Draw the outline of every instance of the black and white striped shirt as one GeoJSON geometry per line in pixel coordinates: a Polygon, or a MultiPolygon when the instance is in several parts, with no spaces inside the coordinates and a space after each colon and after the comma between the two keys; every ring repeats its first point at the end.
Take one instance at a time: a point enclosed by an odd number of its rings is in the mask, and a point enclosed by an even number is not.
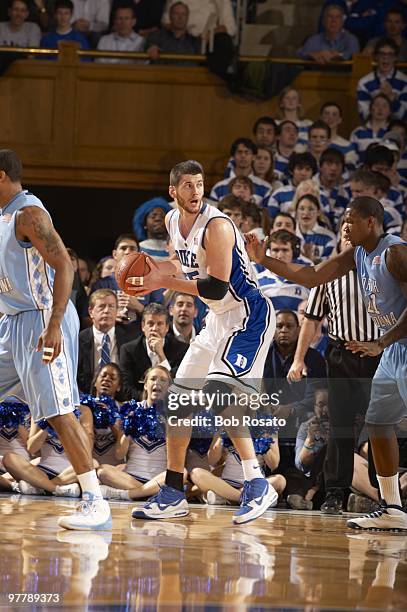
{"type": "Polygon", "coordinates": [[[352,270],[345,275],[328,283],[315,287],[311,291],[305,313],[306,318],[321,320],[326,316],[328,324],[328,333],[330,338],[342,341],[374,341],[380,337],[380,332],[368,314],[364,305],[356,271],[352,270]]]}

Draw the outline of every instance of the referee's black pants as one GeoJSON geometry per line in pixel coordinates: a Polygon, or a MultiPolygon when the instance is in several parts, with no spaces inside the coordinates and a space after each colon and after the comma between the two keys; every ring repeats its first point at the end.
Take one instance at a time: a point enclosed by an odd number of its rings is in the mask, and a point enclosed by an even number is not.
{"type": "MultiPolygon", "coordinates": [[[[330,340],[326,354],[328,369],[328,380],[329,398],[328,402],[330,430],[324,467],[324,477],[326,490],[334,488],[346,489],[351,486],[353,475],[355,446],[364,423],[364,418],[369,404],[371,388],[371,382],[381,357],[362,357],[347,350],[343,342],[330,340]]],[[[369,456],[369,472],[371,483],[374,478],[374,467],[369,456]]]]}

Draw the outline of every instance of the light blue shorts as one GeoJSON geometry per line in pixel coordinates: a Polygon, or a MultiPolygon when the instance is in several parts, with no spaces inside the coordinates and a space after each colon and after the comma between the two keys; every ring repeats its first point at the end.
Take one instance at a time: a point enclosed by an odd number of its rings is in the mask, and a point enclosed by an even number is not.
{"type": "Polygon", "coordinates": [[[407,416],[407,344],[404,344],[396,342],[385,349],[382,356],[372,382],[371,397],[365,419],[366,423],[381,425],[393,425],[399,423],[403,418],[407,416]]]}
{"type": "Polygon", "coordinates": [[[78,357],[78,344],[79,322],[75,308],[70,300],[61,326],[62,332],[62,349],[60,354],[52,364],[46,366],[42,361],[42,351],[36,352],[38,339],[44,329],[46,318],[50,315],[49,311],[26,311],[14,316],[5,315],[0,320],[0,401],[12,395],[27,403],[35,421],[72,412],[79,403],[79,395],[76,380],[78,357]]]}

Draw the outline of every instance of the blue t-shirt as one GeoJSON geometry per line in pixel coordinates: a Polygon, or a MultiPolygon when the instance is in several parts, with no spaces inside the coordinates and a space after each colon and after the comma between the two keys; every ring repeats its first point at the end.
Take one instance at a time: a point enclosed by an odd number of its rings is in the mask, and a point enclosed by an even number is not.
{"type": "MultiPolygon", "coordinates": [[[[58,49],[59,41],[70,41],[79,42],[81,49],[85,50],[90,49],[90,45],[86,37],[82,34],[73,29],[66,34],[59,34],[56,32],[51,32],[43,36],[40,44],[41,48],[58,49]]],[[[52,60],[56,60],[58,56],[42,56],[41,59],[52,60]]],[[[81,58],[85,61],[91,61],[91,58],[81,58]]]]}

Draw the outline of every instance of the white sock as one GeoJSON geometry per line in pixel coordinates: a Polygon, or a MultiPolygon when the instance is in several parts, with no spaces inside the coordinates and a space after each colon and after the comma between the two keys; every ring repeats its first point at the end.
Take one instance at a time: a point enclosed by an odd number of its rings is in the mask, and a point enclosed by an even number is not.
{"type": "Polygon", "coordinates": [[[242,466],[244,475],[244,479],[248,481],[252,480],[256,478],[262,478],[263,476],[257,458],[254,459],[242,460],[242,466]]]}
{"type": "Polygon", "coordinates": [[[78,479],[82,490],[82,496],[85,493],[91,493],[94,498],[102,499],[103,497],[100,489],[100,485],[95,470],[93,470],[88,472],[78,475],[78,479]]]}
{"type": "Polygon", "coordinates": [[[111,489],[111,491],[121,499],[129,501],[130,500],[129,491],[130,490],[115,489],[117,488],[112,487],[108,487],[106,488],[111,489]]]}
{"type": "Polygon", "coordinates": [[[401,501],[399,489],[399,484],[398,473],[393,476],[387,477],[377,476],[380,488],[381,498],[385,500],[388,505],[394,505],[401,506],[401,501]]]}
{"type": "Polygon", "coordinates": [[[375,579],[372,583],[372,587],[385,587],[394,588],[394,584],[396,579],[396,573],[399,562],[399,559],[387,559],[384,561],[379,562],[376,571],[375,579]]]}

